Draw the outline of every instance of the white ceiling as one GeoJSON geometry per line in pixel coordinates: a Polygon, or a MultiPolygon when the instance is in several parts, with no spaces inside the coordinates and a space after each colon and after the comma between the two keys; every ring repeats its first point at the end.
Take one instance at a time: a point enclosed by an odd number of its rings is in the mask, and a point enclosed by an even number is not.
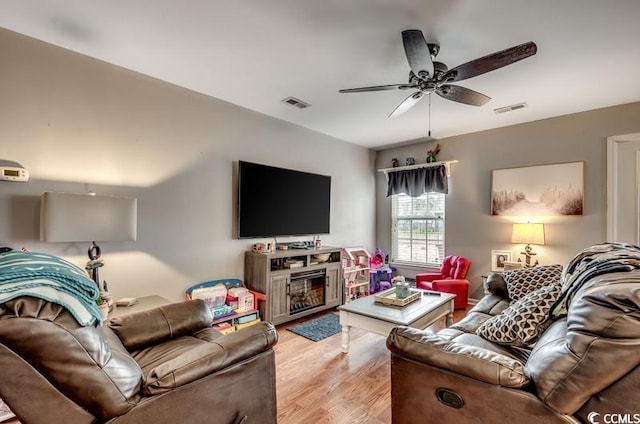
{"type": "Polygon", "coordinates": [[[429,42],[438,42],[442,47],[437,59],[451,68],[476,58],[532,40],[539,46],[537,55],[490,73],[455,83],[493,97],[484,107],[468,106],[433,96],[431,111],[431,132],[435,139],[640,100],[640,1],[634,0],[170,0],[4,0],[0,1],[0,26],[23,34],[281,119],[355,144],[375,148],[426,138],[428,127],[428,103],[426,99],[400,117],[388,120],[387,116],[408,94],[405,90],[350,94],[339,94],[338,89],[407,82],[409,69],[402,45],[401,30],[421,29],[429,42]],[[526,101],[529,108],[498,115],[492,109],[526,101]],[[313,105],[303,111],[280,102],[290,95],[313,105]]]}

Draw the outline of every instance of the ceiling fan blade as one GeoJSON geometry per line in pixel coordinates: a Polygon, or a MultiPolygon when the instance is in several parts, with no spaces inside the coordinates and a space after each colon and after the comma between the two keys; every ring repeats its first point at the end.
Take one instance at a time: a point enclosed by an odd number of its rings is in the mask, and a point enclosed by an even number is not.
{"type": "Polygon", "coordinates": [[[536,54],[537,50],[536,44],[532,42],[528,42],[523,44],[506,49],[474,60],[453,68],[443,75],[442,82],[450,82],[459,81],[480,75],[500,68],[511,64],[536,54]]]}
{"type": "Polygon", "coordinates": [[[404,113],[411,108],[420,101],[424,94],[422,91],[417,91],[408,97],[401,103],[397,106],[389,116],[389,118],[394,118],[404,113]]]}
{"type": "Polygon", "coordinates": [[[361,92],[382,91],[398,89],[402,90],[412,88],[417,88],[417,86],[405,84],[392,84],[390,85],[374,86],[339,90],[340,93],[352,93],[361,92]]]}
{"type": "Polygon", "coordinates": [[[448,100],[474,106],[481,106],[487,103],[491,98],[485,95],[470,89],[464,87],[453,85],[449,85],[445,84],[437,88],[435,91],[438,95],[448,100]]]}
{"type": "Polygon", "coordinates": [[[415,75],[424,80],[425,80],[434,75],[434,68],[429,48],[421,30],[404,30],[402,34],[403,43],[406,56],[411,69],[415,75]]]}

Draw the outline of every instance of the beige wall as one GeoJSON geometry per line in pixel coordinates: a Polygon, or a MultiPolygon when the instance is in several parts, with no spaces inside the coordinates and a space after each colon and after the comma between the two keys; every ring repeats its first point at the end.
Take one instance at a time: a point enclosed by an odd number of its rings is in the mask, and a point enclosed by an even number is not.
{"type": "MultiPolygon", "coordinates": [[[[450,182],[450,192],[446,199],[446,253],[467,256],[472,260],[471,275],[471,297],[482,296],[481,275],[490,270],[490,253],[492,249],[510,250],[518,255],[524,246],[511,245],[511,219],[503,217],[490,216],[490,197],[491,171],[495,169],[564,162],[585,161],[585,195],[584,216],[544,218],[547,242],[546,246],[534,246],[534,252],[538,252],[537,259],[544,264],[558,263],[564,264],[581,249],[591,244],[604,241],[606,236],[606,140],[608,136],[633,133],[640,129],[640,103],[624,105],[439,140],[441,150],[438,160],[458,160],[459,164],[453,164],[450,182]]],[[[378,245],[390,252],[390,200],[386,198],[386,182],[382,173],[376,175],[376,228],[378,245]]],[[[414,156],[417,162],[424,162],[427,151],[436,145],[432,140],[378,152],[376,168],[390,167],[392,158],[398,158],[402,164],[407,156],[414,156]]],[[[400,268],[405,275],[414,276],[416,269],[400,268]]]]}
{"type": "Polygon", "coordinates": [[[234,162],[245,160],[332,176],[331,235],[322,237],[325,245],[375,245],[374,153],[367,149],[350,144],[190,91],[0,29],[0,158],[20,162],[31,172],[29,183],[0,182],[0,244],[58,254],[81,266],[85,265],[87,243],[39,243],[39,199],[43,190],[132,196],[138,198],[138,241],[101,243],[105,265],[100,272],[116,297],[160,294],[178,301],[189,285],[218,278],[243,277],[243,253],[255,240],[234,240],[234,162]]]}

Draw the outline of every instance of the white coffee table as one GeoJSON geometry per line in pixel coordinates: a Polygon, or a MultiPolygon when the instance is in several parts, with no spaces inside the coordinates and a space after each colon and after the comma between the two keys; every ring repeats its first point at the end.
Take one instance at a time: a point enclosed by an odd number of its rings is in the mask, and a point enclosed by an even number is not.
{"type": "Polygon", "coordinates": [[[421,329],[428,327],[442,317],[446,317],[446,326],[452,325],[455,294],[432,292],[423,290],[419,290],[422,294],[419,299],[403,307],[387,305],[376,303],[373,295],[353,300],[339,307],[340,321],[342,328],[342,351],[348,354],[349,348],[351,327],[357,327],[386,337],[395,326],[406,326],[421,329]]]}

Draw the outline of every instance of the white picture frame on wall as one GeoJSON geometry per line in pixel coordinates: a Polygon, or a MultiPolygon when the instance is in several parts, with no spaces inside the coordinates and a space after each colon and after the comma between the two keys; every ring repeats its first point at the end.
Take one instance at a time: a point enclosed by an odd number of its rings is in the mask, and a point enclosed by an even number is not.
{"type": "Polygon", "coordinates": [[[500,272],[504,271],[504,263],[512,260],[512,252],[507,250],[491,250],[491,271],[496,272],[500,272]]]}

